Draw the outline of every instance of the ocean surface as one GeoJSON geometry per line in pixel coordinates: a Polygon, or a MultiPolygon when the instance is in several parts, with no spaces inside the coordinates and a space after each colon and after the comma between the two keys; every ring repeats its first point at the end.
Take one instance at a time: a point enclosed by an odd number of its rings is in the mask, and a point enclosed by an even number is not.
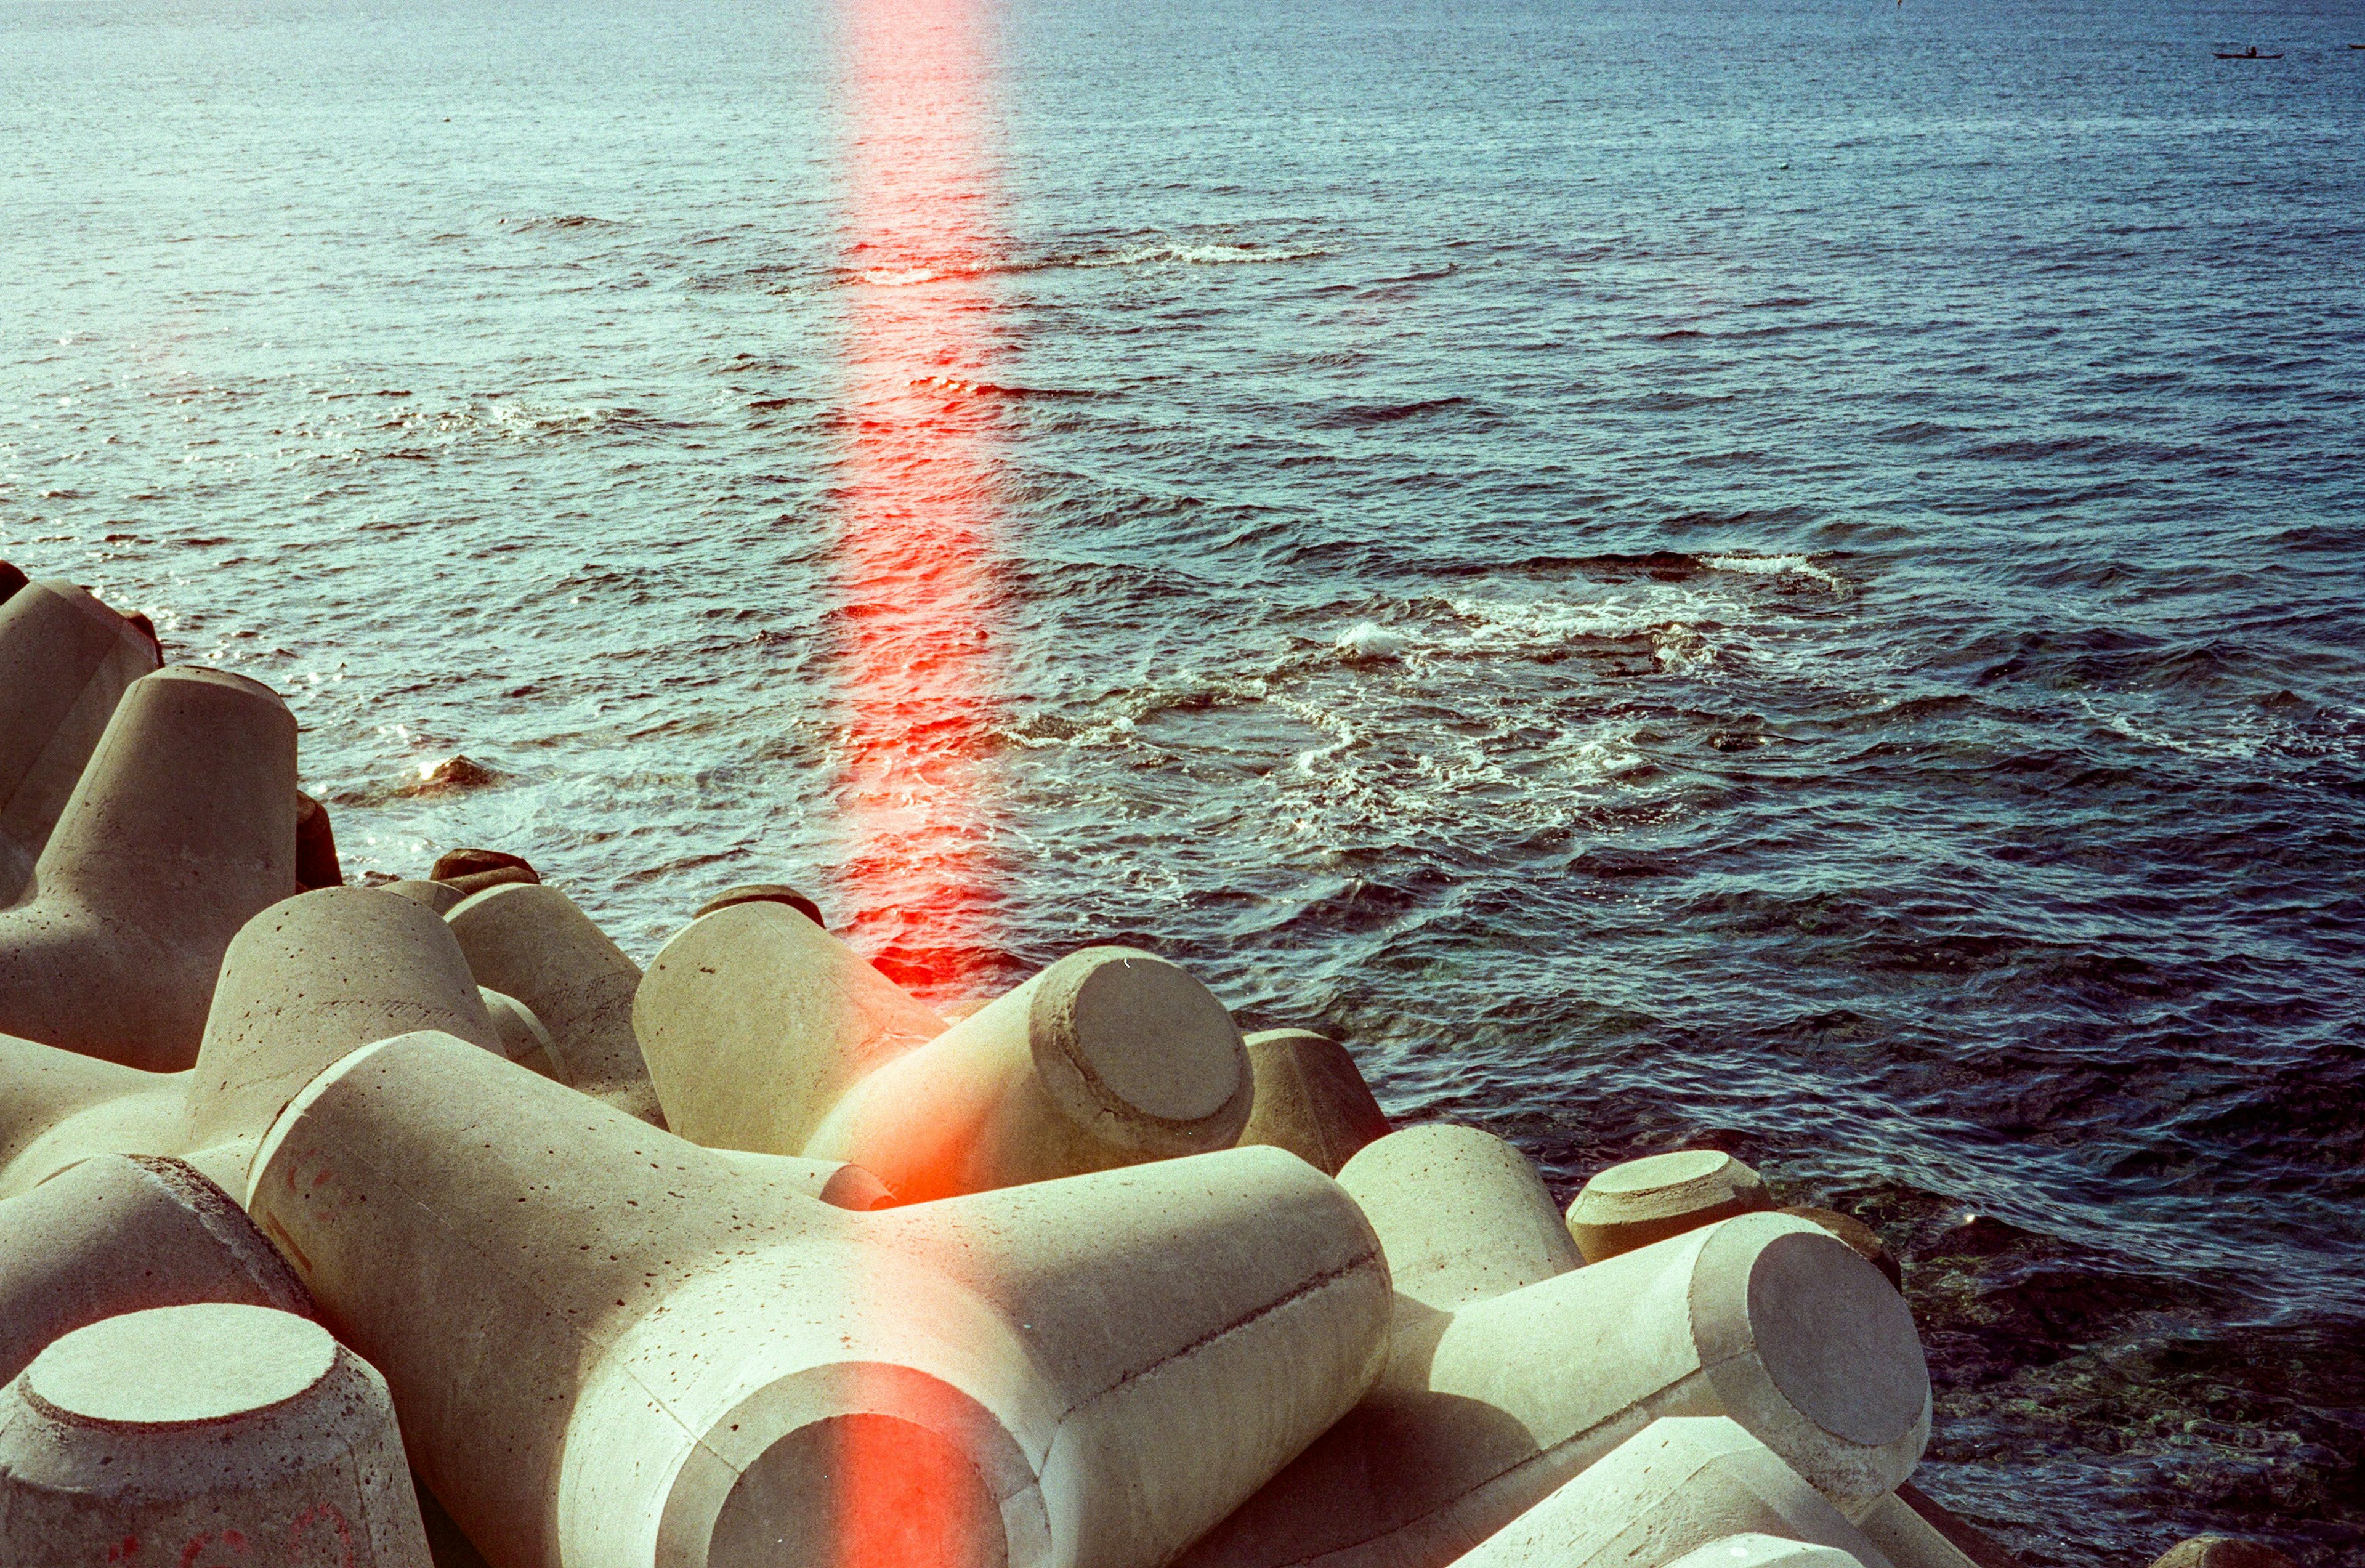
{"type": "Polygon", "coordinates": [[[707,896],[741,880],[794,882],[881,966],[939,1000],[985,992],[1088,941],[1145,945],[1191,966],[1248,1022],[1340,1032],[1395,1115],[1473,1121],[1519,1142],[1565,1196],[1605,1161],[1694,1142],[1738,1151],[1791,1197],[1855,1209],[1901,1254],[1939,1390],[1925,1487],[2039,1563],[2135,1565],[2198,1529],[2261,1536],[2311,1564],[2365,1562],[2365,7],[2352,4],[1401,3],[958,0],[451,5],[434,0],[0,0],[0,555],[152,615],[170,653],[271,681],[303,721],[303,781],[330,806],[349,874],[415,875],[456,844],[522,852],[645,960],[707,896]]]}

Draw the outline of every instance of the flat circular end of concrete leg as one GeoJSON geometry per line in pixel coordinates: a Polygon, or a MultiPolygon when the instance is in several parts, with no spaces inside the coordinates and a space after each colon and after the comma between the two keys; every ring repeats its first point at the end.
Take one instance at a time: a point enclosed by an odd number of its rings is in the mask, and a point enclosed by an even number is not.
{"type": "Polygon", "coordinates": [[[1105,946],[1072,954],[1047,971],[1029,1016],[1034,1055],[1056,1100],[1092,1130],[1153,1155],[1174,1155],[1227,1147],[1246,1124],[1253,1084],[1242,1036],[1221,1003],[1186,971],[1149,954],[1105,946]]]}
{"type": "Polygon", "coordinates": [[[127,1314],[85,1327],[53,1342],[23,1372],[23,1389],[47,1411],[65,1419],[116,1425],[174,1425],[230,1419],[292,1400],[316,1387],[336,1364],[336,1342],[323,1327],[309,1319],[263,1307],[226,1304],[200,1304],[127,1314]]]}
{"type": "Polygon", "coordinates": [[[1883,1447],[1906,1437],[1921,1418],[1930,1395],[1926,1369],[1909,1306],[1876,1269],[1851,1249],[1822,1235],[1794,1232],[1775,1238],[1760,1250],[1749,1273],[1747,1312],[1757,1355],[1777,1390],[1794,1407],[1827,1432],[1866,1448],[1883,1447]]]}
{"type": "Polygon", "coordinates": [[[1567,1213],[1568,1226],[1587,1262],[1596,1262],[1737,1215],[1771,1208],[1771,1198],[1755,1170],[1721,1150],[1680,1150],[1623,1162],[1600,1171],[1588,1181],[1567,1213]]]}
{"type": "Polygon", "coordinates": [[[1006,1568],[1008,1549],[997,1497],[959,1445],[936,1431],[897,1417],[858,1412],[810,1422],[775,1441],[738,1476],[714,1521],[704,1562],[708,1568],[1006,1568]]]}

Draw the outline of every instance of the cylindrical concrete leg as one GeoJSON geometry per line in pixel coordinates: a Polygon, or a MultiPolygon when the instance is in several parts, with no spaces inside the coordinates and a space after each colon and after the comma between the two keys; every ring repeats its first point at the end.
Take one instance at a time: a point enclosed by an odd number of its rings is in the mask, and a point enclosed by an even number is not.
{"type": "Polygon", "coordinates": [[[264,686],[221,671],[175,666],[140,678],[125,694],[43,851],[36,871],[39,897],[0,915],[0,1030],[153,1071],[177,1070],[194,1061],[223,954],[241,925],[295,888],[296,725],[285,704],[264,686]]]}
{"type": "MultiPolygon", "coordinates": [[[[1866,1568],[1892,1568],[1888,1560],[1844,1515],[1771,1450],[1728,1417],[1660,1419],[1653,1422],[1459,1561],[1470,1568],[1666,1568],[1711,1542],[1736,1536],[1773,1537],[1834,1549],[1866,1568]]],[[[1727,1559],[1740,1564],[1756,1554],[1745,1542],[1741,1552],[1727,1559]]]]}
{"type": "Polygon", "coordinates": [[[1866,1568],[1856,1557],[1841,1549],[1763,1534],[1743,1533],[1713,1540],[1676,1560],[1669,1568],[1866,1568]]]}
{"type": "Polygon", "coordinates": [[[1255,1083],[1250,1118],[1240,1135],[1240,1144],[1282,1147],[1334,1177],[1360,1149],[1389,1133],[1389,1124],[1351,1057],[1337,1040],[1305,1029],[1276,1029],[1248,1036],[1245,1042],[1255,1083]]]}
{"type": "Polygon", "coordinates": [[[444,916],[479,983],[517,999],[530,1008],[552,1036],[552,1056],[561,1081],[656,1126],[666,1125],[633,1026],[633,1000],[642,980],[641,970],[573,902],[556,889],[534,881],[497,885],[466,897],[444,916]]]}
{"type": "Polygon", "coordinates": [[[327,1065],[361,1045],[420,1029],[440,1030],[501,1055],[501,1041],[451,930],[427,908],[361,888],[332,888],[288,898],[254,917],[229,946],[199,1057],[187,1084],[187,1149],[259,1138],[289,1099],[327,1065]]]}
{"type": "Polygon", "coordinates": [[[129,1314],[82,1328],[48,1346],[0,1394],[0,1562],[190,1565],[201,1562],[332,1563],[350,1568],[430,1568],[423,1531],[385,1382],[312,1320],[252,1305],[207,1304],[129,1314]]]}
{"type": "Polygon", "coordinates": [[[853,1081],[945,1031],[945,1022],[806,915],[775,900],[752,900],[725,905],[701,917],[671,939],[654,959],[633,1002],[633,1023],[669,1127],[699,1144],[778,1154],[801,1154],[816,1128],[853,1081]]]}
{"type": "Polygon", "coordinates": [[[1235,1144],[1249,1114],[1254,1085],[1239,1032],[1222,1005],[1185,970],[1144,952],[1096,946],[1070,955],[934,1039],[878,1069],[851,1087],[803,1148],[808,1157],[848,1159],[876,1173],[902,1202],[920,1202],[1227,1148],[1235,1144]]]}
{"type": "Polygon", "coordinates": [[[1382,1240],[1398,1294],[1437,1310],[1449,1310],[1541,1282],[1577,1267],[1582,1261],[1550,1195],[1528,1158],[1506,1141],[1473,1127],[1434,1124],[1398,1131],[1369,1144],[1342,1168],[1339,1179],[1362,1207],[1382,1240]]]}
{"type": "Polygon", "coordinates": [[[298,891],[342,886],[344,880],[329,814],[325,806],[312,797],[299,790],[297,797],[297,876],[298,891]]]}
{"type": "Polygon", "coordinates": [[[1567,1226],[1587,1262],[1597,1262],[1737,1215],[1771,1209],[1772,1201],[1757,1173],[1741,1160],[1717,1150],[1681,1150],[1611,1165],[1590,1179],[1568,1209],[1567,1226]]]}
{"type": "Polygon", "coordinates": [[[878,1215],[850,1215],[783,1191],[767,1177],[451,1040],[416,1035],[364,1048],[329,1069],[291,1103],[257,1155],[248,1207],[297,1265],[337,1333],[387,1373],[422,1475],[493,1562],[787,1568],[835,1565],[1157,1568],[1361,1396],[1382,1356],[1388,1297],[1378,1243],[1337,1184],[1276,1150],[1238,1150],[878,1215]]]}
{"type": "Polygon", "coordinates": [[[373,890],[407,899],[423,905],[440,916],[447,913],[469,895],[446,882],[418,879],[406,879],[377,884],[373,890]]]}
{"type": "Polygon", "coordinates": [[[531,1009],[515,998],[484,986],[478,991],[496,1029],[503,1057],[542,1076],[558,1081],[554,1037],[531,1009]]]}
{"type": "Polygon", "coordinates": [[[1328,1568],[1443,1564],[1508,1523],[1655,1417],[1729,1415],[1845,1512],[1861,1511],[1910,1474],[1929,1432],[1929,1381],[1909,1308],[1871,1265],[1818,1226],[1785,1216],[1754,1213],[1442,1314],[1400,1295],[1390,1369],[1373,1396],[1180,1561],[1193,1568],[1265,1568],[1319,1560],[1328,1568]]]}
{"type": "Polygon", "coordinates": [[[204,1302],[244,1303],[309,1316],[310,1299],[286,1265],[230,1197],[181,1161],[167,1159],[100,1155],[71,1167],[31,1191],[0,1204],[0,1383],[12,1379],[48,1344],[72,1330],[129,1312],[204,1302]]]}
{"type": "Polygon", "coordinates": [[[0,909],[12,904],[25,893],[34,866],[120,699],[131,683],[158,666],[152,643],[121,617],[81,588],[61,581],[28,582],[0,604],[0,909]]]}

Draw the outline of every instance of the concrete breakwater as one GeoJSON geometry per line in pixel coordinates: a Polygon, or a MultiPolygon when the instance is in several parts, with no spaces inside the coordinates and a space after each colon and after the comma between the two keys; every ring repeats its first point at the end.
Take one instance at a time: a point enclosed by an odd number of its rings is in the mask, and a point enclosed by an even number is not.
{"type": "MultiPolygon", "coordinates": [[[[1598,1171],[1564,1215],[1519,1149],[1470,1127],[1391,1127],[1343,1046],[1301,1030],[1249,1036],[1186,970],[1139,949],[1090,946],[950,1017],[902,992],[781,887],[734,889],[697,912],[644,973],[568,896],[517,857],[461,850],[411,881],[346,887],[326,812],[298,791],[295,722],[263,684],[163,661],[153,636],[74,587],[0,571],[0,835],[11,880],[0,916],[0,1568],[104,1563],[587,1568],[1045,1564],[1071,1568],[1798,1563],[1800,1568],[2001,1568],[2010,1558],[1911,1485],[1932,1421],[1922,1348],[1878,1237],[1840,1214],[1779,1207],[1754,1171],[1724,1153],[1682,1150],[1598,1171]]],[[[2259,1550],[2204,1539],[2170,1554],[2202,1568],[2236,1568],[2259,1550]]]]}

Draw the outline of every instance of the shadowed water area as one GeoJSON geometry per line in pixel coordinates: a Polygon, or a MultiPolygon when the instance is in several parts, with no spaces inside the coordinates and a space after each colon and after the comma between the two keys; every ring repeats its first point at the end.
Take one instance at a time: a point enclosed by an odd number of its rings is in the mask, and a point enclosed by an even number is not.
{"type": "Polygon", "coordinates": [[[1190,965],[1250,1024],[1310,1023],[1345,1035],[1394,1115],[1472,1120],[1532,1152],[1564,1196],[1610,1159],[1706,1141],[1756,1162],[1787,1195],[1857,1210],[1901,1253],[1939,1391],[1926,1487],[2040,1563],[2133,1564],[2203,1527],[2267,1537],[2311,1564],[2365,1562],[2365,1041],[2359,1040],[2365,556],[2365,50],[2355,6],[1505,5],[980,1],[925,70],[859,84],[842,14],[807,5],[0,4],[0,555],[152,614],[170,652],[272,681],[303,721],[303,781],[331,805],[349,872],[414,874],[454,844],[523,852],[645,959],[706,896],[736,880],[793,881],[890,970],[942,1000],[989,990],[1087,940],[1133,941],[1190,965]],[[846,657],[854,629],[925,587],[845,568],[848,454],[870,451],[869,480],[982,520],[975,655],[949,720],[926,663],[846,657]],[[852,716],[927,703],[963,734],[955,767],[913,736],[909,786],[962,790],[963,886],[888,864],[847,882],[849,758],[883,767],[852,716]],[[929,156],[938,188],[902,224],[849,229],[857,171],[929,156]],[[492,776],[463,789],[421,775],[462,752],[492,776]],[[973,936],[947,968],[931,927],[973,936]]]}

